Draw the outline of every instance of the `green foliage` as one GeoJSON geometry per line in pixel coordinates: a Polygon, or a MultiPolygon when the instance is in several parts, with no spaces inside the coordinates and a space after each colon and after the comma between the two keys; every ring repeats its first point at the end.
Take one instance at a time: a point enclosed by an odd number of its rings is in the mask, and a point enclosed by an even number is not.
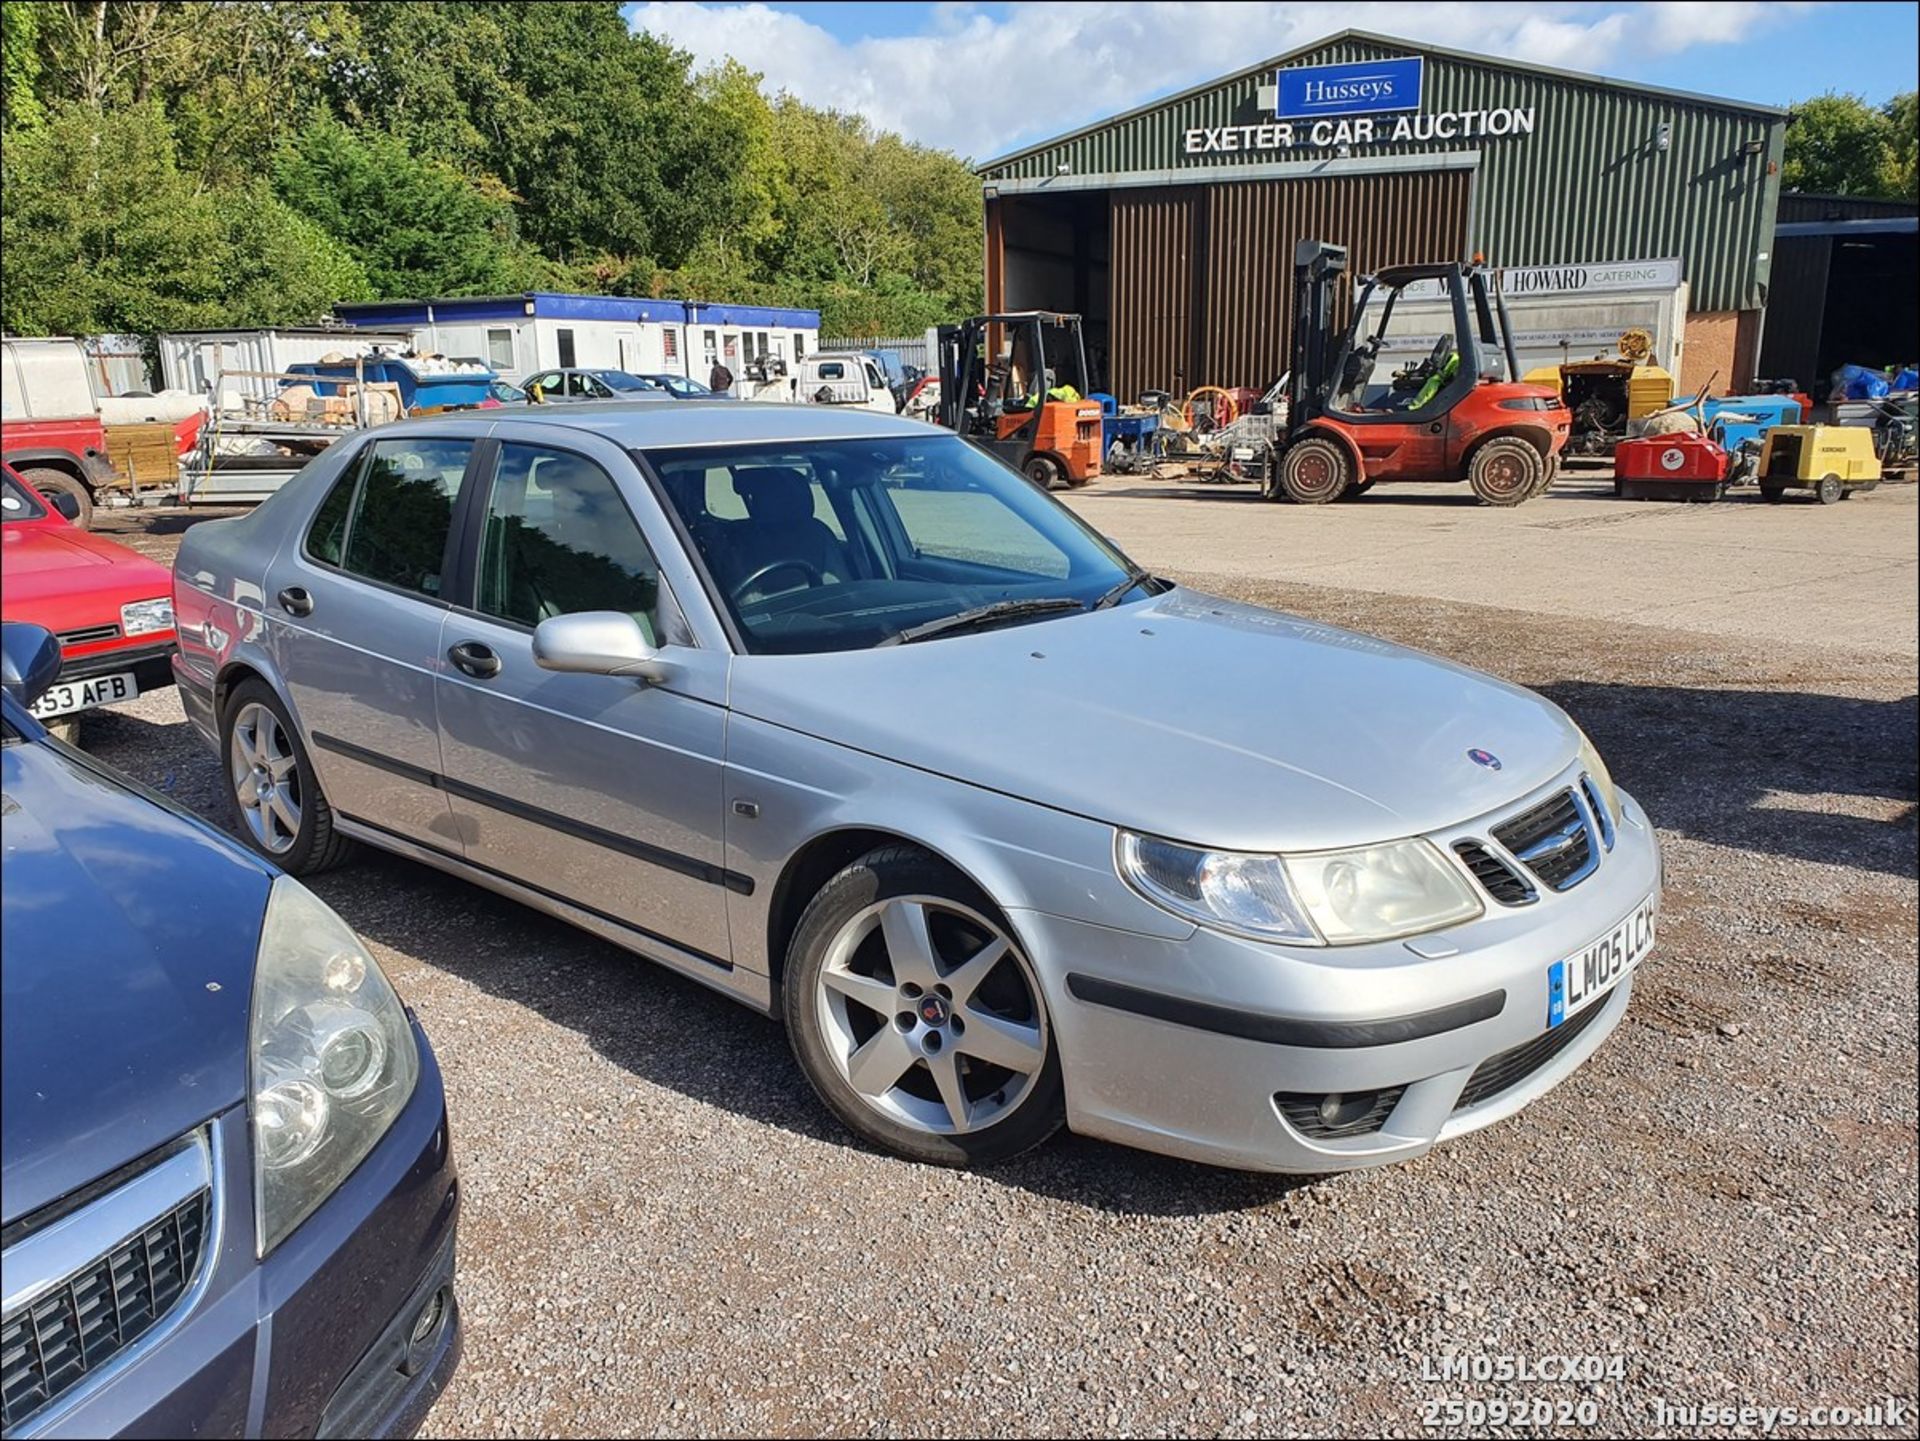
{"type": "Polygon", "coordinates": [[[151,102],[102,116],[82,107],[67,107],[41,126],[8,136],[5,186],[0,191],[0,251],[6,259],[0,318],[7,330],[25,334],[146,333],[169,329],[259,324],[316,317],[343,294],[367,294],[366,279],[351,254],[262,188],[216,198],[179,167],[175,143],[158,106],[151,102]]]}
{"type": "Polygon", "coordinates": [[[5,130],[5,321],[10,329],[93,331],[302,321],[339,299],[496,293],[532,286],[818,307],[829,332],[900,333],[979,308],[978,184],[960,160],[874,131],[862,120],[763,95],[758,76],[733,63],[696,75],[686,54],[628,29],[616,1],[350,0],[5,0],[0,105],[5,130]]]}
{"type": "Polygon", "coordinates": [[[443,162],[419,158],[393,136],[354,130],[328,116],[306,126],[280,156],[273,172],[277,194],[323,233],[353,250],[376,294],[389,298],[498,293],[522,288],[531,281],[532,263],[516,243],[513,203],[505,193],[473,183],[443,162]]]}
{"type": "Polygon", "coordinates": [[[1916,187],[1916,94],[1909,91],[1876,108],[1859,96],[1831,92],[1795,106],[1787,132],[1782,184],[1812,193],[1900,199],[1920,199],[1920,187],[1916,187]]]}

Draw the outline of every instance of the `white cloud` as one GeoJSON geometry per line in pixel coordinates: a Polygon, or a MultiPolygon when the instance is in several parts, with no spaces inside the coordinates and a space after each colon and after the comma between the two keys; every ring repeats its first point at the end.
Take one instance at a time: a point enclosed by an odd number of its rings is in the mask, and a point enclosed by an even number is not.
{"type": "Polygon", "coordinates": [[[689,50],[703,66],[731,57],[764,76],[768,93],[786,90],[811,104],[860,113],[880,127],[981,160],[1259,62],[1348,25],[1471,52],[1605,73],[1608,62],[1634,46],[1672,55],[1690,46],[1744,40],[1800,6],[1726,1],[1628,6],[1565,5],[1549,17],[1526,6],[1476,3],[1357,4],[1340,11],[1337,25],[1324,5],[1220,3],[1032,4],[996,16],[966,4],[936,4],[926,34],[843,41],[799,14],[763,3],[732,5],[650,0],[629,12],[629,23],[689,50]]]}

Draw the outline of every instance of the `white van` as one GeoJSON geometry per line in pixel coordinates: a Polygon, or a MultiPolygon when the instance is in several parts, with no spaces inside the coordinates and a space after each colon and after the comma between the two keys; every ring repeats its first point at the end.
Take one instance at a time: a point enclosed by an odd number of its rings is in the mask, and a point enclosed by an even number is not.
{"type": "Polygon", "coordinates": [[[847,406],[872,410],[891,415],[897,411],[894,395],[878,362],[873,357],[856,352],[824,352],[804,358],[793,372],[750,384],[749,398],[756,400],[847,406]]]}

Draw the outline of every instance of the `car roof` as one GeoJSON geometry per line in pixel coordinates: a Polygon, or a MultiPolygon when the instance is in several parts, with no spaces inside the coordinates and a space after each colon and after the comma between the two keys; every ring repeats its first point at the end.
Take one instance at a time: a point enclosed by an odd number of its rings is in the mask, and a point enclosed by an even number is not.
{"type": "Polygon", "coordinates": [[[381,434],[456,433],[488,434],[496,425],[534,426],[599,435],[625,448],[654,449],[736,443],[827,441],[897,436],[925,438],[952,433],[935,426],[862,408],[782,403],[737,402],[723,407],[701,400],[660,399],[647,401],[585,401],[563,406],[517,408],[509,418],[490,410],[424,417],[381,427],[381,434]]]}

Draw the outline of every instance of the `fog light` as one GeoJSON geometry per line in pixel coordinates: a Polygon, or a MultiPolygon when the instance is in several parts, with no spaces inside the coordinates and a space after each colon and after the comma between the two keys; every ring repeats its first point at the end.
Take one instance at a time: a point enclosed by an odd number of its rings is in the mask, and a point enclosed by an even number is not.
{"type": "Polygon", "coordinates": [[[413,1325],[402,1369],[407,1376],[416,1375],[428,1362],[432,1348],[438,1336],[447,1311],[448,1289],[442,1286],[423,1306],[413,1325]]]}

